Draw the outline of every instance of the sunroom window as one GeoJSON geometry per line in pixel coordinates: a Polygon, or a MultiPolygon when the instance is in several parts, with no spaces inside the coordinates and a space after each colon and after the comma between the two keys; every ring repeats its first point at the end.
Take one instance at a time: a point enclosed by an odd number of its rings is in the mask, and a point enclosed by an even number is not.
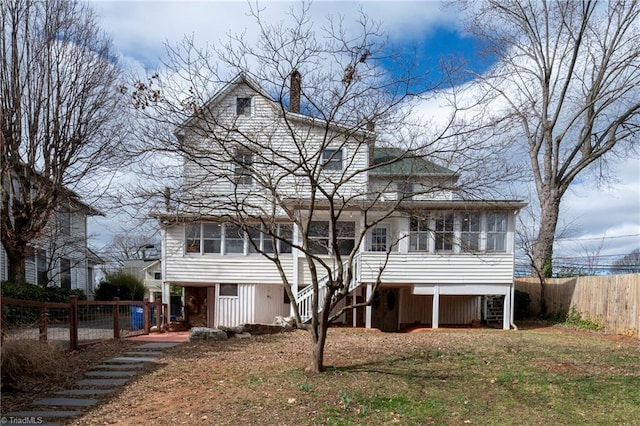
{"type": "Polygon", "coordinates": [[[478,251],[480,248],[480,231],[481,217],[480,213],[461,213],[461,251],[478,251]]]}
{"type": "Polygon", "coordinates": [[[454,229],[454,213],[436,213],[434,222],[435,244],[435,251],[450,251],[453,249],[454,229]]]}
{"type": "Polygon", "coordinates": [[[505,252],[506,250],[506,241],[507,221],[507,217],[506,213],[487,213],[487,234],[486,251],[505,252]]]}
{"type": "Polygon", "coordinates": [[[412,218],[410,220],[410,227],[409,250],[412,251],[428,251],[428,243],[429,237],[428,226],[428,222],[426,219],[412,218]]]}

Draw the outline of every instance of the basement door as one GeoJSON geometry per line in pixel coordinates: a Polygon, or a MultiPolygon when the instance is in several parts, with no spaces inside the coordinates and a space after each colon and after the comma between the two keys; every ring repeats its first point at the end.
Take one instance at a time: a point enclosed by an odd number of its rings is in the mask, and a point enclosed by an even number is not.
{"type": "Polygon", "coordinates": [[[393,332],[398,331],[399,325],[399,289],[395,288],[380,288],[374,295],[372,303],[372,327],[377,328],[384,332],[393,332]]]}

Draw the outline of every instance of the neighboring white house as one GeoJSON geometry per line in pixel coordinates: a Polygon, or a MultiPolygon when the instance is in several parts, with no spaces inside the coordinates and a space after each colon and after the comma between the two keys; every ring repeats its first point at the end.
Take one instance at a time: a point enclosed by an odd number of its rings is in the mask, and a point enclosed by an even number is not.
{"type": "MultiPolygon", "coordinates": [[[[105,262],[87,246],[87,217],[91,216],[102,215],[99,211],[82,202],[74,192],[67,190],[63,201],[59,204],[40,237],[32,243],[33,253],[25,262],[26,282],[30,284],[56,286],[71,289],[79,289],[84,291],[88,298],[92,299],[96,285],[95,280],[95,267],[105,262]]],[[[4,247],[0,247],[0,281],[8,279],[8,260],[4,247]]]]}
{"type": "MultiPolygon", "coordinates": [[[[328,147],[318,153],[326,174],[319,177],[330,181],[332,172],[348,172],[350,168],[366,169],[367,165],[388,164],[357,175],[342,189],[346,195],[361,194],[369,200],[375,199],[380,211],[387,211],[403,198],[402,207],[371,229],[358,249],[353,290],[345,302],[362,301],[370,295],[378,272],[388,255],[388,261],[381,277],[383,281],[371,307],[350,311],[342,317],[344,323],[392,331],[415,324],[431,325],[470,324],[475,320],[487,319],[497,307],[502,328],[509,328],[513,318],[514,232],[517,212],[527,204],[520,200],[458,200],[450,189],[459,177],[454,172],[394,148],[377,148],[371,128],[361,134],[370,140],[366,145],[342,139],[339,145],[328,147]],[[422,191],[422,187],[441,188],[436,191],[422,191]]],[[[204,204],[195,209],[157,214],[162,230],[162,263],[163,301],[168,301],[170,285],[185,287],[185,309],[190,309],[198,325],[233,326],[245,323],[271,323],[276,315],[290,315],[291,309],[279,272],[272,262],[255,250],[247,234],[228,222],[215,206],[204,204]]],[[[270,132],[270,143],[278,143],[283,157],[299,155],[288,142],[287,131],[309,135],[309,148],[327,129],[326,123],[295,112],[286,112],[249,78],[241,74],[212,98],[207,107],[215,113],[219,121],[230,120],[239,134],[285,128],[285,132],[270,132]]],[[[230,152],[237,160],[241,155],[247,167],[238,169],[212,155],[206,168],[185,160],[184,178],[191,200],[210,200],[212,194],[222,198],[244,184],[248,189],[247,196],[238,202],[256,206],[258,195],[249,192],[254,188],[251,173],[269,173],[250,152],[230,152]]],[[[302,316],[308,318],[311,282],[305,258],[300,251],[279,241],[278,252],[286,274],[292,285],[302,316]]],[[[357,230],[378,213],[374,207],[364,212],[356,202],[341,215],[339,243],[347,252],[354,248],[357,230]]],[[[280,196],[297,200],[290,206],[298,215],[305,215],[304,202],[310,191],[293,176],[283,176],[278,188],[280,196]]],[[[314,251],[321,256],[330,237],[326,210],[318,209],[312,219],[314,251]]],[[[279,208],[269,220],[276,223],[280,233],[298,239],[299,231],[279,208]]],[[[206,144],[206,136],[191,134],[187,123],[177,134],[179,139],[206,144]]],[[[256,231],[251,237],[267,252],[273,252],[272,241],[256,231]]]]}

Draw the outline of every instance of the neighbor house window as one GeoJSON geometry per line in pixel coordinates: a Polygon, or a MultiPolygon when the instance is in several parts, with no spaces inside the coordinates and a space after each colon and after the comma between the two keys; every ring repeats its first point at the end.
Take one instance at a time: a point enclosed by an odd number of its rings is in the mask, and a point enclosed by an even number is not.
{"type": "Polygon", "coordinates": [[[236,284],[220,284],[219,295],[225,297],[237,297],[238,295],[238,285],[236,284]]]}
{"type": "Polygon", "coordinates": [[[66,207],[62,207],[57,213],[58,224],[60,233],[67,235],[71,235],[71,214],[70,210],[66,207]]]}
{"type": "Polygon", "coordinates": [[[434,215],[435,250],[442,251],[450,251],[453,249],[454,227],[454,213],[438,213],[434,215]]]}
{"type": "Polygon", "coordinates": [[[409,249],[411,251],[428,251],[429,232],[428,231],[428,220],[426,219],[410,218],[410,226],[409,249]]]}
{"type": "Polygon", "coordinates": [[[71,289],[71,263],[69,259],[65,258],[60,258],[60,287],[67,289],[71,289]]]}
{"type": "Polygon", "coordinates": [[[461,216],[461,251],[478,251],[480,248],[479,241],[480,243],[480,229],[481,217],[480,213],[463,213],[461,216]]]}
{"type": "Polygon", "coordinates": [[[161,272],[154,272],[154,280],[160,280],[162,279],[162,275],[161,272]]]}
{"type": "Polygon", "coordinates": [[[40,249],[36,249],[35,253],[35,257],[37,272],[37,284],[43,286],[49,282],[48,274],[48,267],[47,263],[46,252],[40,249]]]}
{"type": "Polygon", "coordinates": [[[251,98],[249,97],[239,97],[237,98],[236,99],[236,114],[239,116],[251,116],[251,98]]]}
{"type": "Polygon", "coordinates": [[[372,229],[370,233],[370,237],[369,250],[377,252],[387,252],[389,248],[390,229],[389,225],[385,224],[379,224],[372,229]]]}
{"type": "Polygon", "coordinates": [[[245,153],[237,153],[234,157],[234,183],[237,185],[251,185],[253,181],[252,172],[253,159],[253,155],[250,153],[243,152],[245,153]]]}
{"type": "Polygon", "coordinates": [[[341,149],[325,149],[322,153],[322,164],[324,170],[338,171],[342,170],[343,166],[343,157],[341,149]]]}
{"type": "Polygon", "coordinates": [[[505,252],[506,250],[507,213],[489,213],[487,216],[487,233],[486,250],[488,251],[505,252]]]}

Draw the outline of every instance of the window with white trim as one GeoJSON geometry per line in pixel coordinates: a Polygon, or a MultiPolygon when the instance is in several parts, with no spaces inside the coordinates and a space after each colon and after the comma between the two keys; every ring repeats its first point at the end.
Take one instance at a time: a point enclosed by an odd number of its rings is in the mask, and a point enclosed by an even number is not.
{"type": "Polygon", "coordinates": [[[71,289],[71,261],[67,258],[60,258],[60,288],[71,289]]]}
{"type": "Polygon", "coordinates": [[[444,213],[434,213],[434,225],[435,247],[435,251],[449,251],[453,250],[454,230],[454,214],[450,212],[444,213]]]}
{"type": "Polygon", "coordinates": [[[506,251],[507,216],[507,213],[501,213],[495,212],[487,214],[487,232],[486,249],[487,251],[502,252],[506,251]]]}
{"type": "Polygon", "coordinates": [[[279,224],[279,236],[282,238],[278,242],[279,253],[282,254],[292,253],[292,245],[288,242],[293,242],[293,224],[279,224]]]}
{"type": "Polygon", "coordinates": [[[240,97],[236,98],[236,114],[239,116],[251,116],[251,97],[240,97]]]}
{"type": "Polygon", "coordinates": [[[193,223],[185,225],[185,249],[186,253],[201,253],[201,230],[202,224],[198,223],[193,223]]]}
{"type": "Polygon", "coordinates": [[[461,213],[461,233],[460,235],[461,251],[478,251],[480,248],[481,215],[480,213],[479,213],[461,213]]]}
{"type": "Polygon", "coordinates": [[[429,239],[428,220],[425,218],[410,218],[410,226],[409,249],[411,251],[428,251],[429,243],[429,239]]]}
{"type": "Polygon", "coordinates": [[[219,296],[224,297],[238,297],[238,285],[236,284],[220,284],[219,287],[219,296]]]}
{"type": "Polygon", "coordinates": [[[224,229],[224,241],[225,253],[231,253],[244,254],[244,243],[245,237],[244,232],[241,227],[236,225],[230,224],[225,224],[224,229]]]}
{"type": "Polygon", "coordinates": [[[370,230],[369,247],[369,251],[380,252],[385,252],[389,249],[390,227],[388,224],[379,224],[374,227],[370,230]]]}
{"type": "Polygon", "coordinates": [[[214,223],[202,223],[202,239],[203,253],[221,254],[222,232],[221,225],[214,223]]]}
{"type": "Polygon", "coordinates": [[[341,255],[349,255],[354,248],[355,244],[355,222],[343,221],[338,221],[336,224],[337,240],[338,250],[341,255]]]}
{"type": "Polygon", "coordinates": [[[333,171],[341,171],[343,168],[343,153],[342,149],[338,149],[326,148],[322,153],[322,157],[321,162],[324,170],[333,171]]]}
{"type": "Polygon", "coordinates": [[[314,254],[328,254],[329,250],[328,244],[329,240],[329,221],[311,221],[308,232],[309,248],[310,252],[314,254]]]}
{"type": "Polygon", "coordinates": [[[234,183],[237,185],[248,186],[252,185],[253,181],[252,173],[253,159],[253,154],[246,152],[238,152],[234,157],[233,163],[234,173],[234,183]]]}

